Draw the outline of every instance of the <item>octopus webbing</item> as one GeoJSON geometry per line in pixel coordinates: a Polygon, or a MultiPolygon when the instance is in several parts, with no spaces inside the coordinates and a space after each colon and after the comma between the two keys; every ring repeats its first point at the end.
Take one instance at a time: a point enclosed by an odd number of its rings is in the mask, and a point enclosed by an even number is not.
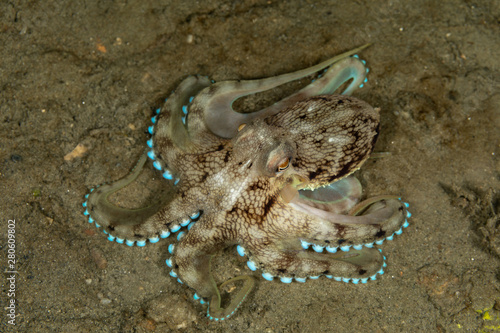
{"type": "Polygon", "coordinates": [[[379,112],[363,101],[349,95],[365,83],[368,71],[364,62],[355,55],[363,46],[306,69],[266,79],[214,82],[203,76],[188,76],[154,114],[149,131],[152,136],[147,142],[148,148],[131,173],[121,180],[92,189],[83,204],[88,221],[104,231],[110,241],[140,246],[175,235],[176,241],[168,247],[170,257],[166,260],[171,276],[194,290],[194,298],[208,304],[207,316],[214,320],[223,320],[231,316],[254,287],[254,276],[248,275],[238,276],[218,286],[211,273],[211,258],[226,247],[235,246],[239,255],[248,257],[247,266],[252,271],[260,270],[265,280],[277,279],[284,283],[301,282],[322,276],[342,282],[365,283],[384,273],[385,258],[376,247],[408,227],[409,205],[396,196],[384,195],[360,201],[362,191],[360,183],[352,174],[369,158],[377,138],[379,127],[379,112]],[[107,200],[110,195],[135,181],[149,158],[172,188],[168,195],[147,207],[139,209],[128,209],[116,206],[107,200]],[[233,102],[241,97],[265,91],[310,75],[317,75],[311,83],[297,92],[263,109],[245,113],[233,111],[233,102]],[[232,299],[224,309],[221,305],[221,291],[229,282],[237,285],[238,291],[230,295],[232,299]]]}

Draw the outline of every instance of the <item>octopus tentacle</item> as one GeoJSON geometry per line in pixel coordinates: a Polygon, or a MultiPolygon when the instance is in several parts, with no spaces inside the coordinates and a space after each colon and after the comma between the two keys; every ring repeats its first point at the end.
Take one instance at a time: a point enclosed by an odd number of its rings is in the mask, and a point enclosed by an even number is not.
{"type": "MultiPolygon", "coordinates": [[[[254,279],[250,276],[244,275],[236,277],[225,282],[218,288],[211,273],[211,258],[217,251],[227,246],[227,240],[223,241],[223,232],[214,225],[209,232],[201,230],[195,226],[187,235],[179,237],[179,243],[169,250],[172,254],[171,258],[167,259],[167,265],[172,268],[170,275],[178,279],[179,282],[184,283],[196,290],[195,299],[202,298],[210,300],[207,316],[213,320],[224,320],[234,314],[236,310],[254,287],[254,279]],[[221,308],[221,296],[220,291],[226,285],[240,280],[243,280],[243,285],[237,293],[233,297],[229,305],[225,308],[221,308]],[[213,241],[207,242],[208,238],[213,241]]],[[[203,216],[203,224],[210,224],[212,219],[210,216],[203,216]]]]}
{"type": "MultiPolygon", "coordinates": [[[[102,226],[105,233],[109,233],[104,229],[110,226],[120,226],[121,229],[129,229],[135,225],[137,225],[158,211],[163,204],[162,200],[147,207],[136,209],[128,209],[116,206],[108,201],[109,196],[125,187],[134,181],[140,174],[147,159],[146,154],[143,154],[130,174],[123,178],[111,184],[105,184],[92,189],[85,197],[87,200],[82,204],[85,209],[84,215],[88,216],[89,223],[95,223],[97,228],[102,226]]],[[[116,242],[123,243],[124,238],[118,238],[116,242]]],[[[109,235],[107,239],[115,240],[114,236],[109,235]]],[[[144,245],[145,241],[139,244],[144,245]]]]}
{"type": "Polygon", "coordinates": [[[162,139],[165,138],[172,140],[173,145],[177,148],[186,152],[192,151],[195,147],[192,146],[192,140],[193,134],[186,126],[188,114],[189,106],[193,101],[194,96],[198,95],[203,89],[209,86],[211,82],[207,77],[199,76],[189,76],[181,82],[178,87],[165,102],[161,109],[160,117],[154,129],[155,134],[153,140],[158,145],[162,145],[162,139]]]}
{"type": "Polygon", "coordinates": [[[209,304],[207,311],[207,316],[211,320],[217,321],[226,319],[233,315],[235,312],[243,302],[254,287],[255,283],[254,278],[248,275],[242,275],[231,279],[225,282],[220,285],[217,291],[217,295],[213,296],[209,304]],[[226,285],[233,283],[240,280],[243,280],[243,285],[237,293],[233,297],[229,305],[225,308],[221,308],[221,298],[219,290],[223,290],[226,285]]]}
{"type": "Polygon", "coordinates": [[[97,228],[102,227],[104,233],[108,235],[108,240],[129,245],[144,246],[147,241],[154,243],[179,231],[183,227],[187,227],[192,223],[196,222],[201,213],[194,204],[191,208],[178,198],[172,198],[172,193],[165,194],[162,199],[147,207],[136,209],[130,209],[117,206],[109,202],[109,196],[134,182],[141,172],[147,159],[147,155],[143,154],[131,173],[125,177],[115,182],[98,186],[90,191],[85,197],[86,201],[82,204],[85,209],[84,215],[88,216],[89,223],[95,223],[97,228]]]}
{"type": "Polygon", "coordinates": [[[323,275],[340,281],[357,283],[375,279],[378,274],[383,274],[383,269],[386,264],[381,252],[374,249],[374,245],[380,245],[386,240],[392,240],[395,234],[401,234],[403,229],[409,225],[407,220],[411,215],[407,209],[409,204],[393,199],[389,196],[379,197],[377,201],[367,200],[354,207],[356,216],[351,215],[349,219],[337,223],[328,223],[317,220],[312,223],[303,224],[296,226],[289,224],[283,227],[289,236],[269,245],[269,241],[266,237],[259,242],[248,242],[243,246],[238,246],[238,253],[242,256],[246,254],[251,258],[246,265],[252,270],[262,269],[264,279],[271,280],[277,276],[283,282],[288,283],[294,279],[299,282],[305,282],[306,277],[315,278],[323,275]],[[308,234],[300,238],[299,234],[308,234]]]}
{"type": "MultiPolygon", "coordinates": [[[[287,202],[295,202],[322,210],[323,211],[336,214],[345,214],[355,207],[362,193],[362,188],[358,179],[354,176],[350,176],[323,187],[321,187],[313,191],[311,190],[295,190],[298,194],[287,202]]],[[[286,189],[292,191],[292,189],[288,188],[286,189]]]]}
{"type": "Polygon", "coordinates": [[[188,125],[190,133],[200,133],[203,129],[203,124],[214,134],[223,138],[231,138],[236,135],[240,126],[258,118],[266,118],[295,103],[308,97],[323,94],[331,94],[344,83],[353,78],[353,80],[342,94],[349,94],[365,82],[367,72],[363,63],[357,58],[346,58],[365,48],[370,45],[368,44],[334,57],[312,67],[294,72],[260,80],[228,81],[219,82],[200,92],[195,98],[192,105],[193,115],[197,119],[188,125]],[[264,109],[250,113],[240,113],[233,110],[232,105],[235,100],[244,96],[268,90],[315,73],[322,70],[331,66],[323,76],[296,93],[264,109]]]}
{"type": "Polygon", "coordinates": [[[351,246],[356,249],[362,246],[367,246],[371,247],[375,243],[379,245],[386,239],[402,232],[402,228],[406,225],[409,212],[407,212],[406,204],[399,200],[379,198],[376,202],[368,201],[359,205],[366,205],[361,209],[362,215],[355,216],[351,215],[334,214],[322,211],[315,208],[291,204],[296,210],[309,213],[310,223],[301,226],[301,230],[302,236],[299,236],[304,248],[308,244],[315,244],[317,248],[324,247],[330,252],[335,252],[337,248],[346,252],[351,246]],[[315,219],[311,214],[318,217],[315,219]]]}
{"type": "Polygon", "coordinates": [[[282,249],[269,246],[264,248],[256,248],[248,244],[245,249],[249,255],[249,259],[247,266],[252,270],[260,269],[265,273],[261,274],[263,278],[270,281],[277,277],[284,283],[289,283],[294,280],[298,282],[305,282],[307,278],[314,279],[324,276],[340,281],[358,283],[365,283],[369,280],[375,280],[377,275],[383,274],[383,268],[386,266],[383,254],[376,249],[368,248],[364,248],[360,250],[352,250],[348,252],[326,253],[318,253],[314,251],[305,251],[298,246],[287,248],[287,252],[282,249]]]}

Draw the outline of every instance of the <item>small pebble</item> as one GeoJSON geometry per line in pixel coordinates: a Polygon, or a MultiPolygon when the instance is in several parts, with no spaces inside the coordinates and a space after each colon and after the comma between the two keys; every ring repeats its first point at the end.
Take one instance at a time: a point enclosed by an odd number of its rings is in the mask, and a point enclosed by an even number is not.
{"type": "Polygon", "coordinates": [[[22,157],[20,155],[14,154],[12,155],[10,156],[12,157],[10,157],[12,161],[16,163],[22,161],[22,157]]]}
{"type": "Polygon", "coordinates": [[[104,253],[100,250],[96,248],[92,248],[90,251],[91,256],[95,263],[98,268],[102,270],[106,269],[108,264],[107,260],[104,255],[104,253]]]}

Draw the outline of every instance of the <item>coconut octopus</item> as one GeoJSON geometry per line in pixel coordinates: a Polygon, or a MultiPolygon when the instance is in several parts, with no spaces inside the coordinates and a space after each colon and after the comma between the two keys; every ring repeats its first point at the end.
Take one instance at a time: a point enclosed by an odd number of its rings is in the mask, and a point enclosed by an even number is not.
{"type": "Polygon", "coordinates": [[[88,221],[102,228],[110,241],[140,246],[158,241],[176,233],[177,242],[167,247],[171,256],[166,261],[172,277],[195,290],[194,298],[209,304],[207,315],[212,320],[224,320],[232,315],[254,286],[254,277],[248,275],[238,276],[218,286],[211,274],[211,257],[225,248],[236,245],[238,254],[248,257],[247,266],[252,271],[260,270],[265,280],[277,279],[284,283],[301,282],[322,276],[339,281],[355,283],[365,283],[383,273],[385,258],[376,247],[408,227],[409,205],[395,196],[383,195],[361,201],[361,184],[352,174],[369,158],[378,135],[380,113],[364,101],[349,96],[355,89],[364,85],[368,71],[364,62],[355,55],[363,46],[304,70],[259,80],[213,82],[206,77],[196,76],[187,77],[156,112],[148,129],[153,137],[146,142],[149,147],[130,174],[121,180],[92,189],[83,204],[88,221]],[[166,180],[172,183],[172,194],[149,206],[139,209],[128,209],[116,206],[107,200],[110,195],[133,182],[140,173],[148,157],[166,180]],[[257,93],[320,72],[310,84],[294,94],[258,111],[242,113],[234,111],[232,105],[235,100],[244,96],[257,93]],[[220,290],[229,283],[237,284],[239,290],[231,295],[230,304],[222,308],[220,290]],[[332,94],[340,89],[342,94],[332,94]]]}

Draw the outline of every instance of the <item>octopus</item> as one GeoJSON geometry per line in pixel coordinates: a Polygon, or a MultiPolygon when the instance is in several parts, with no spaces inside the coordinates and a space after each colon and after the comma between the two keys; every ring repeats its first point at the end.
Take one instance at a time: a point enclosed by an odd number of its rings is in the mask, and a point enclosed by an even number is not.
{"type": "Polygon", "coordinates": [[[149,131],[152,136],[147,142],[148,147],[130,174],[115,182],[95,187],[85,196],[84,215],[107,235],[108,240],[123,244],[141,247],[170,237],[175,241],[168,246],[169,257],[166,261],[171,276],[194,290],[194,299],[208,304],[207,317],[217,321],[229,318],[243,302],[255,285],[255,273],[235,277],[218,286],[211,271],[211,258],[226,247],[236,247],[237,253],[246,258],[249,271],[260,271],[265,280],[277,280],[283,283],[303,282],[323,276],[329,279],[357,284],[374,280],[384,272],[385,258],[377,246],[399,234],[408,226],[409,205],[396,196],[382,195],[363,200],[361,184],[352,174],[362,166],[372,153],[379,131],[379,112],[364,101],[350,96],[352,92],[365,83],[368,70],[356,54],[366,45],[302,70],[264,79],[214,82],[203,76],[188,76],[154,114],[149,131]],[[148,159],[171,186],[171,192],[149,206],[137,209],[124,208],[109,202],[109,196],[135,181],[148,159]],[[264,108],[245,113],[234,111],[233,102],[244,96],[256,94],[311,75],[316,75],[311,83],[295,93],[264,108]],[[231,294],[228,306],[222,307],[221,291],[230,284],[238,290],[231,294]]]}

